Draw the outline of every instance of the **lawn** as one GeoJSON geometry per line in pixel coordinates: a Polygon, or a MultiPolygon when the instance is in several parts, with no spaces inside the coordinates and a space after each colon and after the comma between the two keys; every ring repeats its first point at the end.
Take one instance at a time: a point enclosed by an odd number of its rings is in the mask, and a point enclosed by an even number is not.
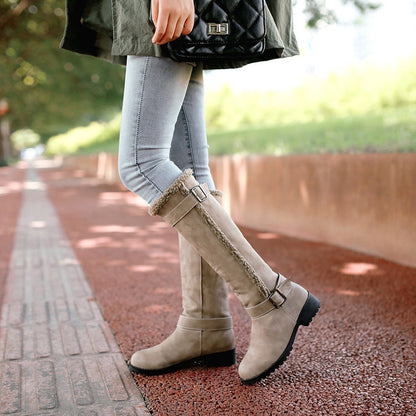
{"type": "Polygon", "coordinates": [[[286,124],[263,127],[254,127],[242,128],[237,130],[209,132],[210,153],[216,155],[237,153],[264,154],[282,155],[287,154],[300,154],[346,152],[409,152],[416,151],[416,106],[401,108],[387,109],[380,113],[327,119],[319,122],[295,122],[286,124]]]}
{"type": "MultiPolygon", "coordinates": [[[[400,108],[386,109],[378,113],[337,118],[332,118],[321,121],[297,122],[260,127],[250,126],[233,130],[208,130],[208,138],[211,155],[219,155],[236,153],[277,155],[346,152],[416,152],[416,105],[400,108]]],[[[96,139],[85,145],[81,145],[73,151],[80,154],[102,152],[117,152],[118,146],[118,128],[114,126],[107,126],[105,135],[98,136],[103,140],[96,139]]]]}

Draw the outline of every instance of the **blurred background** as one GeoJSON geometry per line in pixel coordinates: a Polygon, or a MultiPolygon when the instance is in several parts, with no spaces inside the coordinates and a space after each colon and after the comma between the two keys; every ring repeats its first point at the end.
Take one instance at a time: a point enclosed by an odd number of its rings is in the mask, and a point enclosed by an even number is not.
{"type": "MultiPolygon", "coordinates": [[[[416,0],[296,0],[294,7],[294,24],[301,52],[299,57],[249,65],[241,69],[205,72],[206,90],[206,115],[211,155],[238,153],[283,155],[288,154],[342,152],[415,152],[416,146],[416,0]]],[[[125,68],[85,56],[58,49],[65,22],[65,0],[0,0],[0,164],[7,164],[21,157],[32,158],[41,154],[95,153],[100,151],[117,152],[125,68]]]]}

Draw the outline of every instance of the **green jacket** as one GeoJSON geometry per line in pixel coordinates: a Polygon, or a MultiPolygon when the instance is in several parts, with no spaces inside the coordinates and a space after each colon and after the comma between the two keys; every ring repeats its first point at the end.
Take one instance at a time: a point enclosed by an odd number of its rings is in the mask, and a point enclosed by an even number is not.
{"type": "MultiPolygon", "coordinates": [[[[127,55],[158,56],[168,56],[165,47],[153,44],[151,40],[154,32],[154,26],[151,16],[151,0],[66,0],[67,21],[64,36],[60,47],[76,52],[90,55],[121,64],[125,63],[127,55]]],[[[262,56],[254,60],[221,62],[208,65],[204,63],[204,69],[231,68],[240,67],[250,62],[267,60],[298,55],[298,49],[292,23],[292,0],[266,0],[266,50],[262,56]]]]}

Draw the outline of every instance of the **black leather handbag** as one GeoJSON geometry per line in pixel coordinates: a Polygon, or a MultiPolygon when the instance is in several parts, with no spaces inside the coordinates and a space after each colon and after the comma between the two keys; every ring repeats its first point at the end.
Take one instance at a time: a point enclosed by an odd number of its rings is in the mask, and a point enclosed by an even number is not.
{"type": "Polygon", "coordinates": [[[244,60],[253,58],[262,54],[265,48],[265,36],[266,32],[265,23],[264,0],[194,0],[195,6],[195,21],[193,31],[188,35],[183,35],[176,40],[168,43],[167,47],[171,58],[177,61],[194,62],[213,62],[235,60],[244,60]]]}

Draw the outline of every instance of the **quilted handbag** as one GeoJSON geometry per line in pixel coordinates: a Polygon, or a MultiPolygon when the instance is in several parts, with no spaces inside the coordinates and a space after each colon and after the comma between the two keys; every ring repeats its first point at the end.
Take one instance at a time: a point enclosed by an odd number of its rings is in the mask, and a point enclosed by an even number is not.
{"type": "Polygon", "coordinates": [[[183,35],[178,39],[167,44],[168,51],[172,59],[179,61],[197,62],[201,61],[210,62],[232,60],[244,60],[261,55],[265,48],[265,23],[264,0],[194,0],[195,6],[195,21],[193,31],[188,35],[183,35]]]}

